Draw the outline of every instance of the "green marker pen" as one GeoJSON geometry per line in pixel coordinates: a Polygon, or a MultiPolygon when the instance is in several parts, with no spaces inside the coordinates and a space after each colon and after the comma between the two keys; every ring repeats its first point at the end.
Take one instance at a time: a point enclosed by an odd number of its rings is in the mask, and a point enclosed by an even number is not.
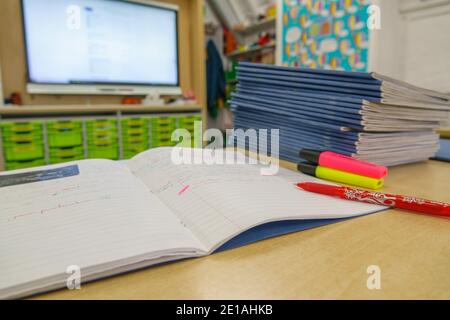
{"type": "Polygon", "coordinates": [[[299,163],[298,166],[298,170],[303,173],[312,176],[322,179],[330,181],[337,182],[349,185],[361,187],[376,190],[382,188],[384,184],[384,179],[376,179],[354,174],[341,171],[324,167],[314,165],[306,163],[299,163]]]}

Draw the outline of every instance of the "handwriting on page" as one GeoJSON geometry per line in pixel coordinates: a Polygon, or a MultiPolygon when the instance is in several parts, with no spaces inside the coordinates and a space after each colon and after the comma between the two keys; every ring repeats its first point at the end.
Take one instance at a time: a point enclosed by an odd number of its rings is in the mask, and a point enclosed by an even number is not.
{"type": "Polygon", "coordinates": [[[103,196],[94,198],[71,202],[63,203],[58,204],[57,206],[51,207],[42,208],[42,209],[38,211],[34,211],[23,214],[21,214],[14,216],[10,219],[8,220],[14,220],[27,217],[38,214],[44,215],[45,214],[49,214],[53,212],[57,212],[59,208],[60,209],[68,208],[97,201],[113,199],[110,195],[107,195],[103,196]]]}
{"type": "MultiPolygon", "coordinates": [[[[11,222],[26,218],[36,217],[42,215],[61,212],[62,209],[70,209],[79,206],[95,206],[97,203],[115,198],[122,198],[122,186],[117,182],[117,178],[113,176],[108,177],[94,170],[90,173],[88,167],[86,176],[82,178],[78,175],[63,175],[56,179],[42,179],[42,181],[30,178],[26,180],[34,182],[23,184],[19,183],[11,184],[9,188],[3,187],[0,197],[1,201],[0,206],[1,217],[3,221],[11,222]],[[106,192],[105,185],[109,186],[106,192]],[[105,191],[99,193],[99,190],[105,191]]],[[[52,172],[63,172],[59,169],[52,169],[52,172]]],[[[6,176],[10,181],[15,180],[14,176],[10,177],[6,176]]],[[[28,173],[29,178],[33,176],[33,173],[28,173]]],[[[64,168],[74,168],[72,166],[64,168]]],[[[42,175],[39,170],[38,175],[42,175]]]]}
{"type": "Polygon", "coordinates": [[[350,204],[346,201],[300,192],[290,180],[298,182],[305,180],[304,175],[297,173],[295,177],[260,176],[260,166],[247,164],[209,165],[175,165],[171,163],[171,149],[153,149],[139,156],[130,161],[129,166],[133,173],[146,184],[149,189],[170,208],[185,225],[210,249],[238,234],[250,228],[263,223],[280,220],[298,219],[339,218],[363,213],[374,209],[358,205],[350,204]]]}
{"type": "Polygon", "coordinates": [[[77,265],[85,271],[94,267],[98,270],[113,269],[128,264],[139,263],[168,256],[176,256],[181,255],[192,256],[194,252],[205,250],[188,229],[184,227],[170,210],[157,198],[123,165],[107,160],[86,160],[78,163],[81,174],[64,178],[12,186],[1,188],[0,195],[0,271],[0,297],[6,288],[62,274],[64,278],[68,266],[77,265]]]}

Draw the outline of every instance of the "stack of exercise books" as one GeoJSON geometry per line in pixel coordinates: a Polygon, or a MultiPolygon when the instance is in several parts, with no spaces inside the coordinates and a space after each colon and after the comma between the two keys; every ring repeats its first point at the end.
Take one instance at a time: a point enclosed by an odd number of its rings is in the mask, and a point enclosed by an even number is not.
{"type": "MultiPolygon", "coordinates": [[[[433,157],[439,149],[439,137],[435,131],[448,120],[450,109],[450,96],[437,92],[417,87],[379,74],[283,67],[269,65],[241,62],[238,68],[238,83],[236,91],[232,94],[231,105],[234,113],[236,129],[280,129],[279,152],[280,158],[291,161],[297,161],[299,150],[305,148],[326,150],[344,154],[363,160],[391,166],[422,161],[433,157]]],[[[248,141],[246,146],[253,151],[257,151],[257,145],[248,141]]],[[[228,143],[237,143],[232,140],[228,143]]]]}

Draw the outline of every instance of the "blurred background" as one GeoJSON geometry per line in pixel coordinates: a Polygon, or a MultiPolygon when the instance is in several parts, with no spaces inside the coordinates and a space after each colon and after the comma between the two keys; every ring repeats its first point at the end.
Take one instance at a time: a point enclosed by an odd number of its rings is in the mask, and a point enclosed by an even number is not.
{"type": "MultiPolygon", "coordinates": [[[[332,69],[352,71],[373,71],[423,87],[443,92],[450,93],[450,0],[380,0],[376,1],[364,0],[238,0],[206,0],[205,19],[208,40],[213,41],[221,55],[226,72],[227,92],[232,91],[235,77],[234,67],[238,61],[248,61],[314,68],[332,69]],[[371,28],[366,23],[370,17],[371,28]]],[[[227,126],[228,117],[224,116],[219,126],[227,126]]]]}

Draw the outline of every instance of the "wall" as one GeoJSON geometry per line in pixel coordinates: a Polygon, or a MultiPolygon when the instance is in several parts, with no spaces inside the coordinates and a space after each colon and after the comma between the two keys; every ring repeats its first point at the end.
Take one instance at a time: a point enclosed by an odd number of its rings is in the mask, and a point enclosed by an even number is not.
{"type": "Polygon", "coordinates": [[[283,38],[277,40],[280,46],[279,51],[279,63],[288,66],[294,66],[343,70],[350,71],[368,71],[368,62],[369,32],[366,22],[368,18],[367,8],[370,4],[370,0],[351,0],[341,1],[335,0],[331,1],[315,0],[310,1],[298,0],[291,1],[279,1],[280,10],[279,19],[279,24],[283,29],[277,33],[283,38]]]}
{"type": "MultiPolygon", "coordinates": [[[[403,3],[401,7],[401,14],[404,25],[403,30],[403,34],[400,38],[402,42],[403,52],[403,57],[400,61],[400,73],[402,78],[406,81],[428,88],[444,92],[450,93],[450,1],[440,1],[441,5],[437,6],[430,5],[421,9],[416,9],[410,7],[414,1],[408,1],[408,3],[403,3]],[[409,5],[410,10],[404,5],[409,5]]],[[[417,5],[424,4],[417,1],[415,1],[417,5]]]]}
{"type": "MultiPolygon", "coordinates": [[[[21,92],[24,104],[41,105],[86,104],[115,104],[120,103],[122,97],[114,96],[80,96],[30,95],[26,93],[26,67],[20,8],[20,0],[0,0],[0,62],[2,69],[3,88],[5,97],[14,92],[21,92]]],[[[194,90],[199,99],[203,104],[204,98],[203,86],[204,75],[198,73],[205,69],[198,65],[204,63],[204,52],[197,52],[203,50],[203,22],[200,26],[197,22],[202,20],[202,10],[203,0],[159,0],[163,2],[176,4],[180,7],[179,20],[180,78],[182,90],[194,90]]]]}

